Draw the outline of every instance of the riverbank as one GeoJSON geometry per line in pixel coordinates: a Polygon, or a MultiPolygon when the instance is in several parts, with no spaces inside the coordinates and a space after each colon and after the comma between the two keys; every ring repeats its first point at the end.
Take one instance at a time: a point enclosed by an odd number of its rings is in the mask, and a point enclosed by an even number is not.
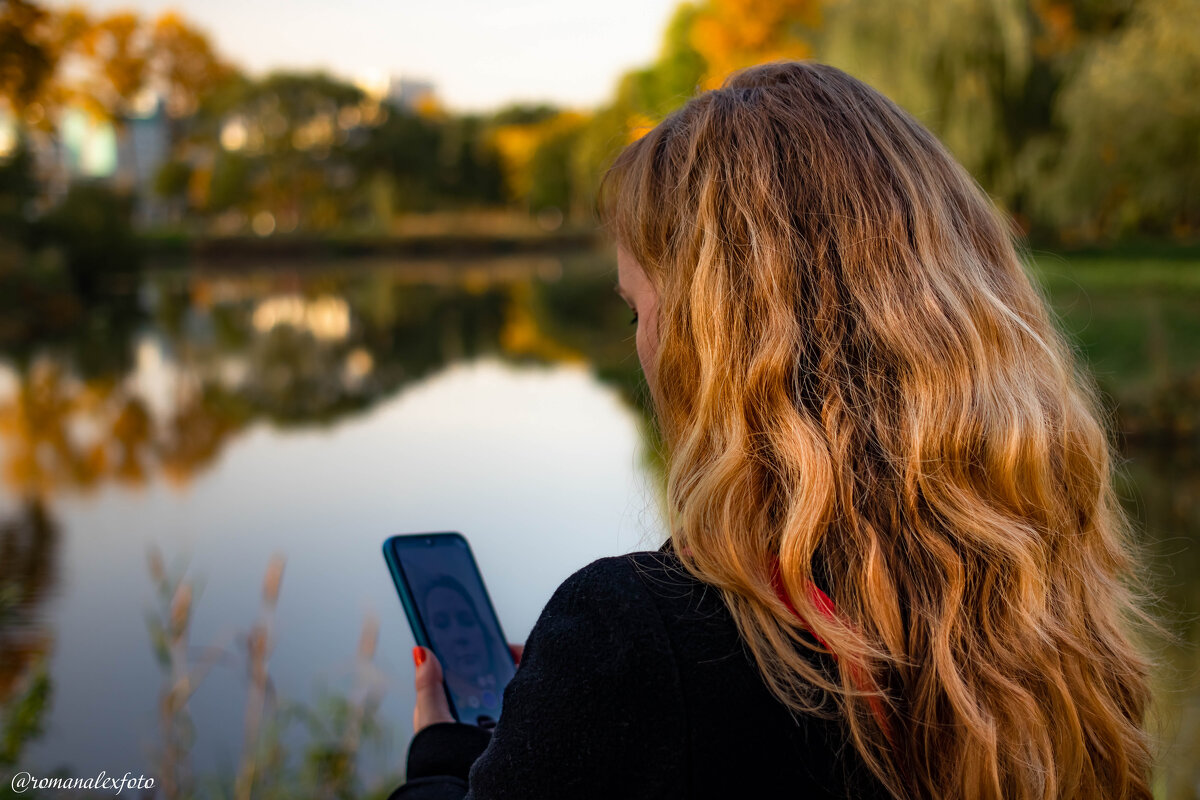
{"type": "Polygon", "coordinates": [[[399,235],[322,235],[302,233],[259,237],[251,235],[220,237],[198,237],[173,234],[153,234],[140,237],[145,253],[154,264],[204,266],[210,264],[229,266],[243,264],[260,268],[271,265],[292,266],[362,258],[420,259],[425,258],[484,258],[519,255],[537,255],[595,249],[603,243],[598,229],[579,227],[549,232],[475,232],[411,233],[399,235]]]}

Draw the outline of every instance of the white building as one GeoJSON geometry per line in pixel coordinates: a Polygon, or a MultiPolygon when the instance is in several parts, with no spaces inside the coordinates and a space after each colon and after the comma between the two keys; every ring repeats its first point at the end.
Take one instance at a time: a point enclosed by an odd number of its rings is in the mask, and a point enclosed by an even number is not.
{"type": "Polygon", "coordinates": [[[411,112],[416,112],[424,104],[434,101],[436,96],[433,82],[402,77],[389,79],[386,99],[398,107],[411,112]]]}

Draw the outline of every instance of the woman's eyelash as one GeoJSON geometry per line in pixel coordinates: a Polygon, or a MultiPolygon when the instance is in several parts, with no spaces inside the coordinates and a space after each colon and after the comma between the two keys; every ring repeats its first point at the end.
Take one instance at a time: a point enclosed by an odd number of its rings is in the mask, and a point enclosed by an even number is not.
{"type": "Polygon", "coordinates": [[[637,324],[638,320],[638,315],[636,311],[634,311],[633,314],[630,324],[633,325],[637,324]]]}

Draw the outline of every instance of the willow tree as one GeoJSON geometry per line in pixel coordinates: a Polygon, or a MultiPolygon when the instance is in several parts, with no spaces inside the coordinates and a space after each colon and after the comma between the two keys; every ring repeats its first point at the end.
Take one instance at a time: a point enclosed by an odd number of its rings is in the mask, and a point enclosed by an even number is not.
{"type": "Polygon", "coordinates": [[[1120,30],[1128,21],[1132,0],[892,0],[884,4],[867,0],[829,0],[817,56],[874,85],[931,127],[991,195],[1012,212],[1027,219],[1065,135],[1054,110],[1058,94],[1078,70],[1091,48],[1120,30]]]}
{"type": "Polygon", "coordinates": [[[1075,78],[1062,91],[1057,108],[1059,121],[1066,134],[1048,181],[1039,197],[1039,211],[1073,236],[1085,239],[1118,236],[1131,233],[1192,238],[1200,234],[1200,79],[1200,0],[1143,0],[1122,32],[1090,50],[1075,78]]]}

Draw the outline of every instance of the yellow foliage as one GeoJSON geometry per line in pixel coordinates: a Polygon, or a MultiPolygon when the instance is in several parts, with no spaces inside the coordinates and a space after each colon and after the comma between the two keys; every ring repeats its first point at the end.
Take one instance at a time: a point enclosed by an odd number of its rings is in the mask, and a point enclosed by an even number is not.
{"type": "Polygon", "coordinates": [[[589,118],[586,114],[573,111],[563,111],[538,122],[525,124],[514,124],[499,126],[492,132],[492,143],[500,157],[507,183],[515,197],[523,197],[531,190],[533,178],[531,168],[533,158],[541,144],[555,137],[569,133],[583,126],[589,118]]]}
{"type": "Polygon", "coordinates": [[[187,191],[188,201],[194,208],[203,208],[207,207],[210,193],[212,173],[211,165],[204,165],[193,169],[188,179],[187,191]]]}
{"type": "Polygon", "coordinates": [[[151,29],[151,46],[154,59],[158,61],[168,92],[167,96],[168,110],[174,117],[192,113],[198,108],[200,96],[230,75],[233,69],[219,59],[204,34],[190,27],[184,19],[174,12],[166,12],[155,20],[151,29]]]}
{"type": "Polygon", "coordinates": [[[144,85],[149,57],[149,51],[140,20],[134,13],[120,12],[103,19],[91,27],[81,39],[82,51],[95,65],[91,86],[85,97],[97,106],[93,110],[98,113],[118,115],[144,85]]]}
{"type": "Polygon", "coordinates": [[[1079,37],[1075,22],[1074,12],[1070,4],[1059,0],[1033,0],[1033,9],[1041,24],[1042,32],[1035,41],[1034,46],[1038,55],[1043,58],[1048,58],[1071,49],[1077,44],[1079,37]]]}
{"type": "Polygon", "coordinates": [[[10,70],[0,77],[0,102],[6,102],[19,112],[32,109],[32,124],[52,128],[63,108],[79,108],[95,116],[120,122],[147,88],[167,92],[168,111],[177,117],[195,111],[199,97],[231,72],[213,52],[206,37],[171,11],[152,21],[126,11],[95,19],[82,9],[44,10],[30,2],[0,3],[0,28],[15,27],[29,46],[12,54],[10,70]]]}
{"type": "Polygon", "coordinates": [[[416,103],[415,110],[418,115],[424,118],[431,119],[442,119],[445,115],[445,110],[433,92],[427,92],[422,94],[416,103]]]}
{"type": "Polygon", "coordinates": [[[504,323],[500,333],[500,343],[504,352],[516,356],[530,356],[547,362],[578,363],[586,361],[583,354],[554,340],[541,329],[535,310],[532,286],[527,283],[519,283],[512,286],[504,323]]]}
{"type": "Polygon", "coordinates": [[[821,23],[821,0],[710,0],[697,15],[691,31],[691,43],[708,65],[700,88],[709,89],[717,87],[729,73],[744,67],[770,60],[807,58],[812,55],[812,46],[799,35],[798,29],[816,29],[821,23]]]}
{"type": "Polygon", "coordinates": [[[533,154],[540,140],[535,125],[505,125],[497,129],[493,134],[493,141],[502,163],[508,185],[515,196],[522,196],[529,191],[532,178],[529,169],[533,154]]]}
{"type": "Polygon", "coordinates": [[[639,139],[653,129],[656,123],[652,118],[643,113],[635,113],[626,120],[626,126],[628,133],[628,141],[631,143],[639,139]]]}

